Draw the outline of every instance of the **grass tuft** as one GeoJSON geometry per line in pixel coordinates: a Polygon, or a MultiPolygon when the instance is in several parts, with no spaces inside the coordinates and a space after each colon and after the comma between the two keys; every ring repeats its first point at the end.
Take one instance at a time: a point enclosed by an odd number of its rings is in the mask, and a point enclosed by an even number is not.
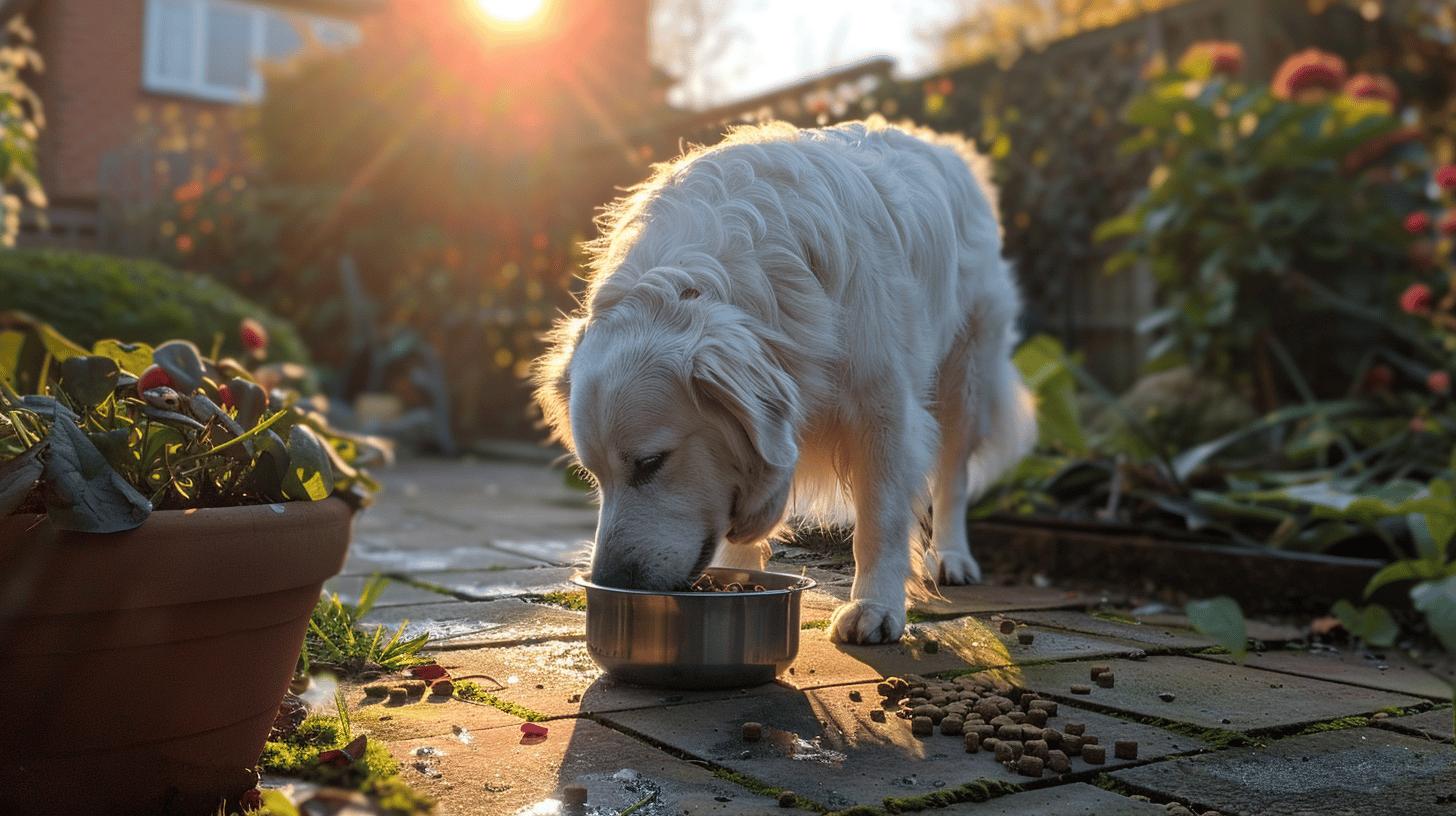
{"type": "Polygon", "coordinates": [[[587,605],[585,591],[556,591],[544,593],[536,599],[537,602],[570,610],[584,612],[587,605]]]}
{"type": "Polygon", "coordinates": [[[383,812],[402,815],[428,813],[433,810],[433,800],[415,791],[399,776],[400,767],[383,743],[370,740],[361,760],[343,768],[320,764],[317,757],[323,751],[345,747],[352,737],[346,722],[340,718],[312,714],[304,720],[294,732],[285,739],[267,741],[259,761],[260,770],[327,785],[357,790],[375,799],[383,812]]]}

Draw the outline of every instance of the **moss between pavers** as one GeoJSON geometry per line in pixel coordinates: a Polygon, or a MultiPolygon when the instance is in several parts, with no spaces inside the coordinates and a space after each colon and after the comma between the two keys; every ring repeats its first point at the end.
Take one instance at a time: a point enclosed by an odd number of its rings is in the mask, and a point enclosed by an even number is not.
{"type": "Polygon", "coordinates": [[[414,587],[439,594],[445,597],[465,600],[450,588],[406,574],[391,574],[387,577],[393,580],[410,585],[414,587]]]}
{"type": "MultiPolygon", "coordinates": [[[[775,799],[787,790],[769,785],[751,776],[724,768],[715,766],[710,769],[715,777],[742,787],[751,792],[775,799]]],[[[814,801],[796,794],[793,806],[802,809],[809,810],[820,813],[826,813],[826,808],[814,801]]]]}
{"type": "Polygon", "coordinates": [[[513,702],[501,698],[485,690],[478,684],[468,680],[461,680],[454,683],[454,692],[456,697],[463,701],[491,706],[503,712],[531,722],[540,722],[548,720],[548,716],[513,702]]]}
{"type": "Polygon", "coordinates": [[[828,619],[806,622],[801,624],[801,630],[827,630],[830,622],[828,619]]]}
{"type": "Polygon", "coordinates": [[[1107,611],[1095,610],[1087,613],[1089,616],[1100,620],[1122,624],[1137,626],[1141,625],[1141,621],[1128,615],[1107,611]]]}
{"type": "Polygon", "coordinates": [[[995,780],[979,779],[953,788],[945,788],[931,793],[909,797],[886,797],[881,806],[861,805],[831,812],[828,816],[879,816],[915,812],[946,807],[951,805],[968,802],[977,803],[1020,792],[1023,788],[1019,785],[995,780]]]}
{"type": "Polygon", "coordinates": [[[1214,751],[1232,747],[1256,746],[1262,744],[1243,733],[1223,729],[1204,727],[1158,717],[1127,717],[1119,712],[1103,710],[1101,713],[1168,731],[1206,742],[1214,751]]]}
{"type": "Polygon", "coordinates": [[[416,814],[433,812],[434,800],[413,790],[399,775],[400,765],[381,742],[369,740],[362,760],[342,768],[320,764],[317,759],[321,752],[345,747],[353,737],[345,719],[321,715],[311,715],[305,719],[293,733],[283,740],[271,740],[266,743],[258,764],[262,771],[340,787],[355,789],[375,799],[381,809],[390,814],[416,814]]]}
{"type": "Polygon", "coordinates": [[[528,597],[530,601],[559,607],[573,611],[585,611],[587,604],[585,591],[553,591],[536,596],[528,597]]]}
{"type": "Polygon", "coordinates": [[[1099,774],[1090,781],[1093,785],[1101,789],[1124,796],[1128,796],[1133,793],[1132,789],[1109,774],[1104,772],[1099,774]]]}

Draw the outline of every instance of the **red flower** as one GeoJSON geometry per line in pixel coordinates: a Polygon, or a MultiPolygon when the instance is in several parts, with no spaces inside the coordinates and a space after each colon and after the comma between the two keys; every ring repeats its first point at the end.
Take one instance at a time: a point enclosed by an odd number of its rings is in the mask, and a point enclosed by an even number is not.
{"type": "Polygon", "coordinates": [[[1431,219],[1428,213],[1421,211],[1411,213],[1407,216],[1404,222],[1404,227],[1407,232],[1413,235],[1419,235],[1428,231],[1431,226],[1431,219]]]}
{"type": "Polygon", "coordinates": [[[146,369],[140,376],[137,383],[137,390],[139,394],[155,388],[172,386],[173,382],[167,372],[157,365],[153,364],[146,369]]]}
{"type": "Polygon", "coordinates": [[[1442,234],[1449,235],[1456,235],[1456,210],[1447,210],[1441,217],[1437,223],[1437,228],[1442,234]]]}
{"type": "Polygon", "coordinates": [[[1437,169],[1435,173],[1435,180],[1437,184],[1441,189],[1446,190],[1456,189],[1456,165],[1448,164],[1437,169]]]}
{"type": "Polygon", "coordinates": [[[1281,99],[1295,99],[1309,91],[1339,91],[1345,82],[1347,74],[1346,64],[1343,59],[1333,54],[1315,49],[1309,49],[1290,56],[1278,69],[1272,83],[1272,89],[1275,96],[1281,99]]]}
{"type": "Polygon", "coordinates": [[[1419,129],[1412,127],[1405,127],[1396,131],[1379,136],[1354,149],[1346,158],[1345,165],[1347,170],[1355,171],[1383,158],[1393,149],[1403,144],[1420,140],[1424,136],[1419,129]]]}
{"type": "Polygon", "coordinates": [[[1394,372],[1387,366],[1383,364],[1377,364],[1368,370],[1365,377],[1365,390],[1372,393],[1378,393],[1388,391],[1394,382],[1394,372]]]}
{"type": "Polygon", "coordinates": [[[242,344],[247,350],[254,352],[262,352],[266,350],[269,340],[267,331],[262,324],[251,318],[245,318],[241,321],[239,331],[242,344]]]}
{"type": "Polygon", "coordinates": [[[1370,100],[1382,100],[1387,102],[1393,107],[1398,106],[1400,101],[1400,92],[1394,82],[1388,77],[1383,75],[1362,73],[1351,77],[1343,88],[1347,94],[1355,99],[1370,100]]]}
{"type": "Polygon", "coordinates": [[[219,398],[219,404],[224,407],[229,408],[235,407],[235,399],[228,384],[222,384],[218,386],[219,398]]]}
{"type": "Polygon", "coordinates": [[[1448,372],[1441,370],[1437,370],[1432,372],[1428,375],[1426,383],[1429,390],[1434,394],[1441,395],[1445,395],[1449,393],[1451,389],[1451,377],[1448,372]]]}
{"type": "Polygon", "coordinates": [[[1416,283],[1408,287],[1402,294],[1400,298],[1401,309],[1408,314],[1419,315],[1429,314],[1434,300],[1432,290],[1426,284],[1416,283]]]}
{"type": "Polygon", "coordinates": [[[1192,44],[1180,60],[1179,65],[1185,71],[1191,70],[1199,61],[1207,60],[1213,74],[1232,76],[1237,75],[1242,70],[1244,59],[1244,52],[1240,43],[1225,41],[1203,41],[1192,44]]]}

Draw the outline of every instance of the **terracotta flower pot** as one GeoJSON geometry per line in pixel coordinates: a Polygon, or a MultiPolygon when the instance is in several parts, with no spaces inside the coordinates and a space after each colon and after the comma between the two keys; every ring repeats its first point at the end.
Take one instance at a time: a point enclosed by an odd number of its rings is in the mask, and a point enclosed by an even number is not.
{"type": "Polygon", "coordinates": [[[324,581],[341,569],[351,535],[352,510],[340,499],[321,502],[155,512],[136,530],[110,535],[58,533],[39,516],[0,517],[0,813],[214,813],[223,797],[235,797],[252,784],[251,774],[292,674],[308,621],[324,581]]]}

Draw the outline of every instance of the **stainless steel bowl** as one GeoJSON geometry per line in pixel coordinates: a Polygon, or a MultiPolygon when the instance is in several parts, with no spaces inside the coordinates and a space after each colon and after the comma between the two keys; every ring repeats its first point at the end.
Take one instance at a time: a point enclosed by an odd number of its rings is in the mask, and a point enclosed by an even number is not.
{"type": "Polygon", "coordinates": [[[766,587],[762,592],[653,592],[596,585],[580,575],[571,579],[587,593],[587,646],[594,661],[613,678],[635,684],[681,688],[731,688],[767,683],[788,668],[799,648],[801,594],[816,585],[812,579],[791,574],[719,568],[706,570],[722,585],[736,583],[766,587]]]}

